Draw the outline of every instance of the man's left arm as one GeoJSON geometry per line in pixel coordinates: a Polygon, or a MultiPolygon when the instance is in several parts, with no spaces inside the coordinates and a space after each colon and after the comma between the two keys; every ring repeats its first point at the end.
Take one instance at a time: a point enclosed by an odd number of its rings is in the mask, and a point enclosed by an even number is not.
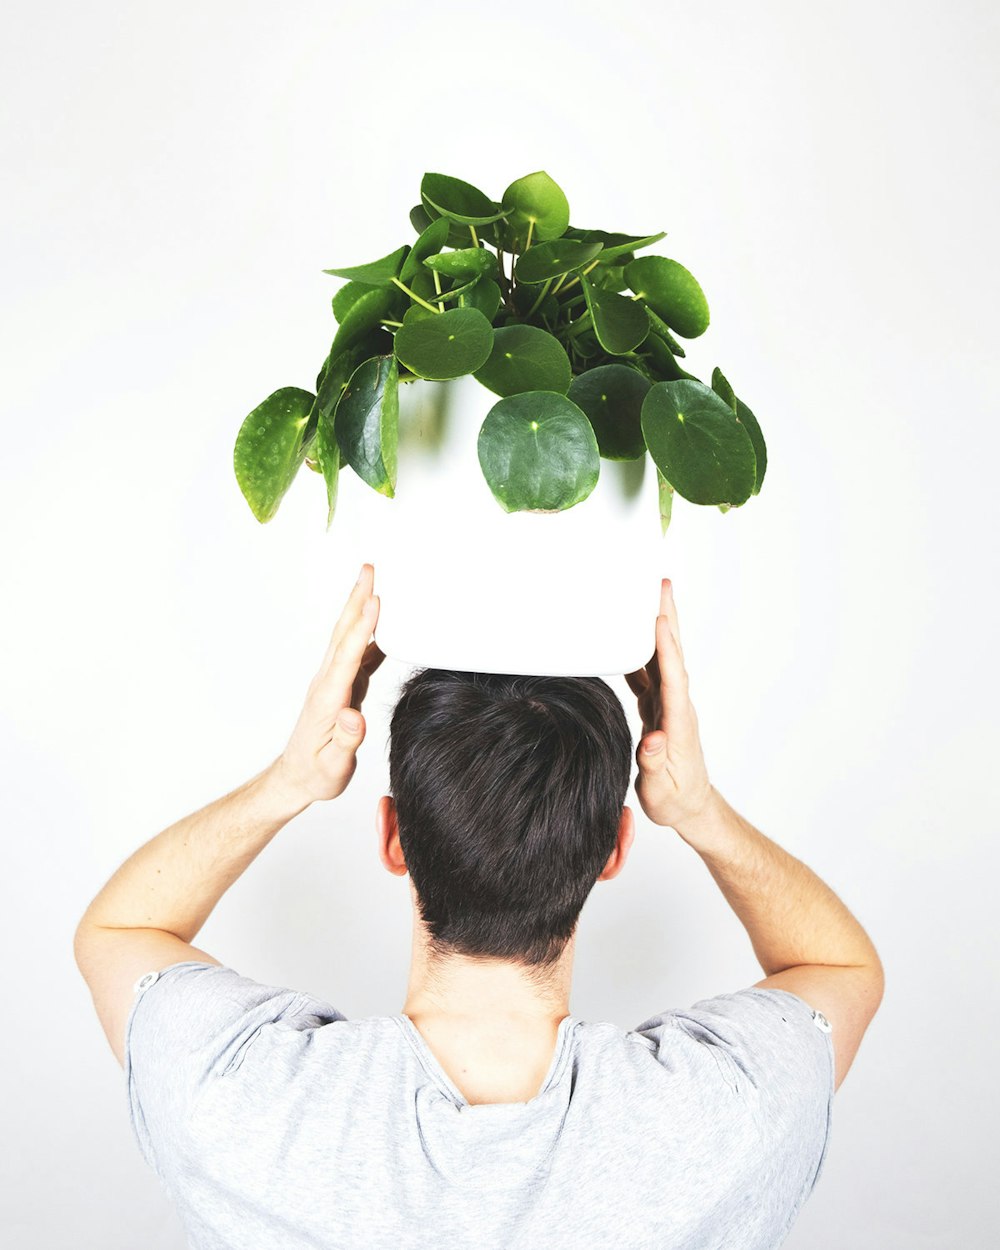
{"type": "Polygon", "coordinates": [[[286,748],[277,759],[239,788],[174,824],[140,847],[116,872],[88,907],[75,932],[75,960],[91,991],[97,1013],[118,1062],[124,1066],[124,1035],[138,977],[190,959],[219,965],[219,961],[191,944],[219,900],[281,828],[313,802],[338,797],[356,770],[356,753],[366,733],[360,708],[371,674],[385,657],[375,642],[369,642],[378,614],[378,597],[372,594],[373,566],[366,563],[333,633],[325,658],[309,687],[304,707],[286,748]]]}

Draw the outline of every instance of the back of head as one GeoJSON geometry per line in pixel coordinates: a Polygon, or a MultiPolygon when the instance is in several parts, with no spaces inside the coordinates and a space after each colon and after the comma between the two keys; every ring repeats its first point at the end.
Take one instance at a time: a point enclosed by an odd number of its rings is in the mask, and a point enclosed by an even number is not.
{"type": "Polygon", "coordinates": [[[542,973],[559,959],[589,893],[614,848],[631,774],[632,738],[620,700],[602,678],[491,674],[428,668],[413,673],[403,685],[391,719],[389,771],[401,845],[434,956],[455,954],[506,959],[542,973]]]}

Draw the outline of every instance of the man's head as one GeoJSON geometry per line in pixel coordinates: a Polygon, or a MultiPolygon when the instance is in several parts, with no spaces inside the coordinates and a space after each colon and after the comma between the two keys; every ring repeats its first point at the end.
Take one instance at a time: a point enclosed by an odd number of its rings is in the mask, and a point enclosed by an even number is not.
{"type": "Polygon", "coordinates": [[[530,676],[422,669],[404,683],[390,720],[390,799],[381,800],[378,822],[388,844],[388,829],[394,824],[405,865],[382,858],[393,871],[409,871],[432,956],[462,955],[511,961],[542,975],[556,963],[573,934],[580,911],[596,880],[617,874],[625,855],[609,864],[625,826],[631,841],[631,811],[622,808],[631,777],[632,740],[620,699],[601,677],[530,676]]]}

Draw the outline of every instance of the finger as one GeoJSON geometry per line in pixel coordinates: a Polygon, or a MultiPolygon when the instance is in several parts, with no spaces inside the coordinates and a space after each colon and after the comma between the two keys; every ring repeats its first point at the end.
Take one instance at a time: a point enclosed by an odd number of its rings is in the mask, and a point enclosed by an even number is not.
{"type": "Polygon", "coordinates": [[[657,652],[661,673],[660,692],[660,727],[669,733],[682,729],[688,699],[688,681],[679,646],[671,628],[670,618],[665,615],[659,615],[656,622],[657,652]]]}
{"type": "Polygon", "coordinates": [[[321,681],[321,688],[328,707],[331,703],[345,706],[350,702],[353,686],[361,669],[364,655],[378,616],[379,600],[378,595],[373,595],[366,602],[354,621],[349,625],[338,643],[326,672],[321,681]]]}
{"type": "Polygon", "coordinates": [[[644,667],[634,672],[625,674],[625,680],[633,694],[640,696],[649,688],[650,680],[649,674],[644,667]]]}
{"type": "Polygon", "coordinates": [[[320,666],[325,669],[332,660],[340,641],[353,622],[357,620],[363,608],[364,604],[372,593],[374,578],[373,564],[365,562],[362,566],[359,577],[349,596],[344,608],[334,627],[328,647],[320,666]]]}
{"type": "Polygon", "coordinates": [[[387,658],[373,639],[368,645],[361,662],[358,675],[353,685],[350,706],[356,709],[360,708],[367,692],[371,675],[381,664],[387,658]]]}
{"type": "Polygon", "coordinates": [[[668,579],[664,579],[661,596],[661,612],[668,617],[673,635],[676,641],[678,650],[683,661],[683,649],[677,612],[673,591],[673,583],[668,579]]]}

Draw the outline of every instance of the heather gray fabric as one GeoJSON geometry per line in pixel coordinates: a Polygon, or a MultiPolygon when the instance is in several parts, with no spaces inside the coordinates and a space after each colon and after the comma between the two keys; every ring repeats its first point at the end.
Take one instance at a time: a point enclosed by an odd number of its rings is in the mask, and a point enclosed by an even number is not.
{"type": "Polygon", "coordinates": [[[125,1066],[131,1121],[140,1149],[180,1212],[192,1250],[384,1250],[564,1250],[762,1250],[780,1245],[820,1175],[829,1140],[834,1079],[832,1040],[825,1019],[790,992],[747,988],[656,1015],[630,1031],[569,1016],[560,1025],[554,1058],[539,1094],[528,1103],[468,1105],[409,1020],[403,1014],[350,1019],[309,994],[257,983],[228,968],[189,960],[141,978],[127,1024],[125,1066]]]}

